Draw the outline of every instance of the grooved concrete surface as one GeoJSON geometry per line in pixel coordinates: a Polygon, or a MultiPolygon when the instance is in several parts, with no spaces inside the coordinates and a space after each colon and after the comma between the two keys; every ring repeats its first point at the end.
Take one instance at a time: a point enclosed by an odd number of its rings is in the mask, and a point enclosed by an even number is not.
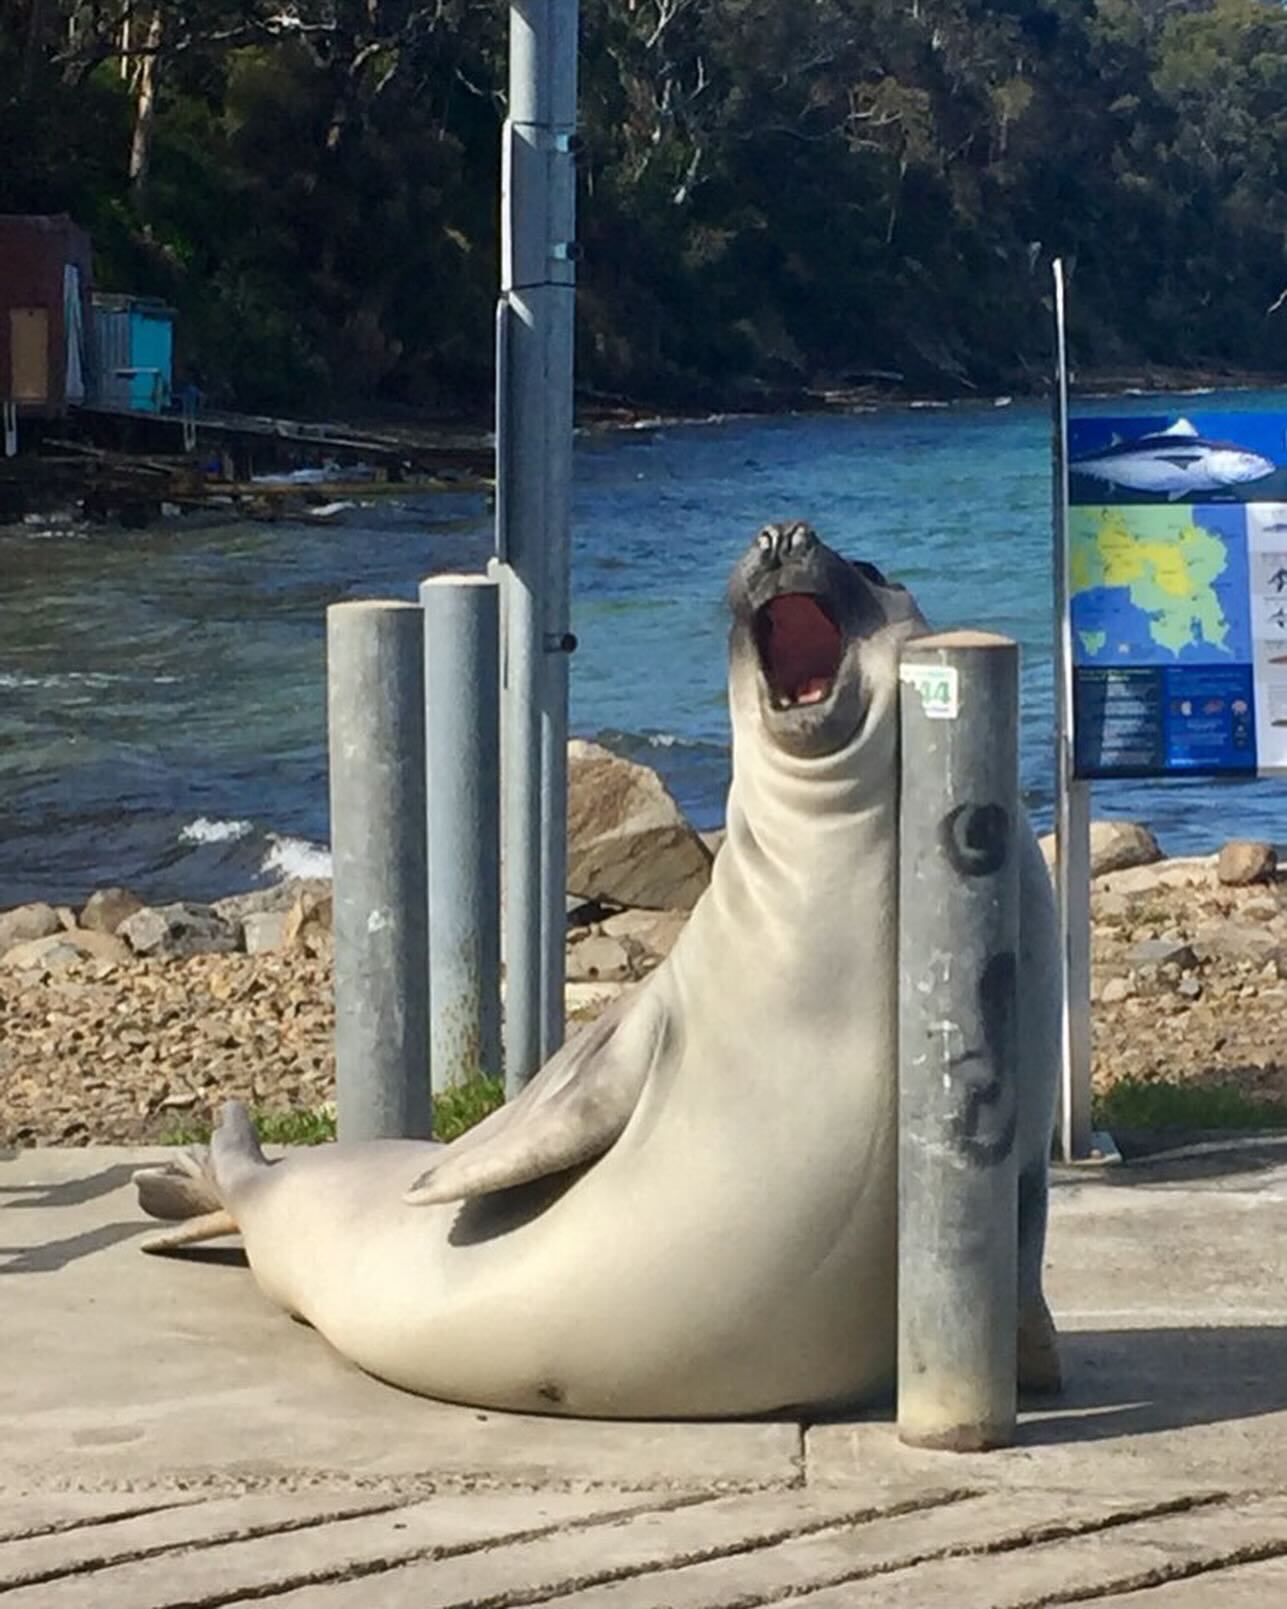
{"type": "Polygon", "coordinates": [[[1062,1177],[1054,1193],[1049,1286],[1063,1338],[1068,1390],[1058,1403],[1026,1411],[1016,1447],[977,1458],[913,1452],[898,1445],[888,1411],[830,1423],[600,1424],[502,1415],[420,1401],[368,1380],[260,1298],[233,1242],[184,1259],[144,1259],[129,1173],[151,1153],[100,1149],[0,1154],[0,1609],[203,1609],[260,1602],[274,1609],[495,1609],[546,1603],[577,1609],[733,1609],[798,1600],[807,1609],[856,1605],[998,1609],[1101,1600],[1115,1609],[1274,1609],[1287,1604],[1287,1140],[1222,1143],[1115,1171],[1062,1177]]]}

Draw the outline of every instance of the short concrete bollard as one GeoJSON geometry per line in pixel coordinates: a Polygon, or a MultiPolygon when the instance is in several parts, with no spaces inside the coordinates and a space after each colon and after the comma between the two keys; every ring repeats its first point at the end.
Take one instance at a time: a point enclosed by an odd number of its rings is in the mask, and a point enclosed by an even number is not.
{"type": "Polygon", "coordinates": [[[904,1443],[967,1452],[1005,1445],[1013,1439],[1016,1411],[1017,1231],[1015,1026],[1018,931],[1018,647],[1006,638],[962,630],[907,643],[901,664],[900,951],[898,1432],[904,1443]]]}
{"type": "Polygon", "coordinates": [[[380,600],[341,603],[328,609],[328,706],[335,952],[337,1129],[341,1141],[399,1137],[428,1138],[432,1129],[428,1035],[427,884],[425,834],[425,777],[422,612],[416,604],[380,600]]]}
{"type": "Polygon", "coordinates": [[[419,588],[424,618],[425,723],[427,798],[430,1044],[433,1090],[439,1092],[477,1073],[500,1075],[500,979],[499,585],[492,577],[451,575],[429,578],[419,588]]]}

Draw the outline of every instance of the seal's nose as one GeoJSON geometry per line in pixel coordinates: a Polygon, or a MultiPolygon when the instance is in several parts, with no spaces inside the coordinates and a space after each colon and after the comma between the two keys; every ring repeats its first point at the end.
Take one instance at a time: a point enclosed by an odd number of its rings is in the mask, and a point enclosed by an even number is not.
{"type": "Polygon", "coordinates": [[[764,566],[770,569],[780,568],[788,559],[797,560],[804,559],[819,541],[812,527],[801,520],[782,523],[765,525],[757,536],[756,544],[764,566]]]}

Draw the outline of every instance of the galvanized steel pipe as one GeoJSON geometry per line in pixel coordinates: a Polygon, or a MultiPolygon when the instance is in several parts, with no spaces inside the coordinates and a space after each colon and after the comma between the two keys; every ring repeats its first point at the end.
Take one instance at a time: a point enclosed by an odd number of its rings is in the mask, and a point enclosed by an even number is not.
{"type": "Polygon", "coordinates": [[[1004,637],[961,631],[911,641],[902,654],[901,735],[899,1009],[898,1432],[911,1445],[966,1451],[1006,1445],[1013,1439],[1016,1407],[1017,1225],[1015,1017],[1019,933],[1018,646],[1004,637]]]}
{"type": "Polygon", "coordinates": [[[327,611],[328,708],[335,956],[337,1125],[341,1140],[430,1136],[432,1124],[428,1043],[423,634],[421,609],[415,604],[383,600],[340,603],[327,611]]]}
{"type": "Polygon", "coordinates": [[[424,618],[425,725],[428,874],[430,1057],[434,1092],[444,1090],[479,1072],[495,1077],[500,1071],[499,587],[491,576],[449,575],[426,579],[419,589],[424,618]]]}

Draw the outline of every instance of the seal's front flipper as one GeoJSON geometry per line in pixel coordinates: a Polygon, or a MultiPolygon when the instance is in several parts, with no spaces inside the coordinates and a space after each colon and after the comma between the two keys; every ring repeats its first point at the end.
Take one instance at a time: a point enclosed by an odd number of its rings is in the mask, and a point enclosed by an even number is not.
{"type": "Polygon", "coordinates": [[[590,1162],[608,1149],[621,1134],[634,1111],[649,1074],[666,1047],[668,1017],[664,1007],[647,990],[618,1002],[557,1052],[524,1092],[444,1150],[442,1159],[416,1181],[403,1199],[418,1206],[472,1198],[524,1184],[590,1162]]]}

